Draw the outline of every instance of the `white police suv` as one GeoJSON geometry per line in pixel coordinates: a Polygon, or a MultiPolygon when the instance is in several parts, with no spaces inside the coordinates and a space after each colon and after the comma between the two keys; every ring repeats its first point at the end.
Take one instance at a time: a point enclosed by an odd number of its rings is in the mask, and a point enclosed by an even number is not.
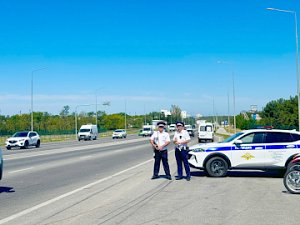
{"type": "Polygon", "coordinates": [[[190,147],[189,158],[189,163],[192,167],[205,170],[209,176],[218,177],[226,176],[228,169],[257,169],[261,170],[272,169],[285,169],[295,154],[300,153],[300,132],[288,130],[277,130],[255,129],[253,130],[248,130],[240,132],[232,136],[220,143],[216,143],[200,144],[190,147]]]}

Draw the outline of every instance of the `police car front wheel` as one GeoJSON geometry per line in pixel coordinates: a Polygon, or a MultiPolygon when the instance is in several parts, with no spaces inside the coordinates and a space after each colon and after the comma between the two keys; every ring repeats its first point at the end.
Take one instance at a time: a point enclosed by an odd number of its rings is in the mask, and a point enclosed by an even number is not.
{"type": "Polygon", "coordinates": [[[226,176],[228,169],[228,164],[225,159],[224,159],[220,157],[214,157],[210,159],[209,159],[206,164],[205,168],[209,176],[214,177],[222,177],[226,176]]]}

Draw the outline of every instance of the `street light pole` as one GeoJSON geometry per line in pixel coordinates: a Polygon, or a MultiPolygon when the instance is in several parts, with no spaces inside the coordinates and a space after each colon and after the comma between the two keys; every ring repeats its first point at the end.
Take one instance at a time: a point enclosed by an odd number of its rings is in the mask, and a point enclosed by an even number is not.
{"type": "Polygon", "coordinates": [[[228,96],[227,95],[228,99],[228,123],[227,124],[229,128],[230,126],[230,100],[229,89],[227,94],[228,96]]]}
{"type": "Polygon", "coordinates": [[[144,103],[144,125],[146,125],[146,107],[144,103]]]}
{"type": "Polygon", "coordinates": [[[236,108],[235,93],[235,87],[234,76],[234,72],[232,73],[233,81],[233,109],[234,113],[233,111],[234,115],[234,131],[236,135],[236,117],[235,112],[236,108]]]}
{"type": "MultiPolygon", "coordinates": [[[[77,140],[78,123],[77,120],[77,111],[78,107],[87,106],[93,106],[96,104],[84,104],[80,105],[77,105],[75,108],[75,133],[76,137],[75,137],[77,140]]],[[[110,104],[108,101],[107,103],[103,103],[102,105],[106,105],[109,106],[110,104]]]]}
{"type": "Polygon", "coordinates": [[[216,125],[216,121],[215,118],[216,120],[215,113],[215,107],[214,96],[213,98],[213,121],[214,125],[216,125]]]}
{"type": "Polygon", "coordinates": [[[94,104],[84,104],[82,105],[77,105],[75,108],[75,134],[76,136],[75,137],[77,141],[77,134],[78,128],[77,115],[77,111],[78,107],[85,106],[90,106],[94,104]]]}
{"type": "Polygon", "coordinates": [[[127,112],[127,102],[125,99],[125,132],[127,128],[127,114],[126,116],[127,112]]]}
{"type": "Polygon", "coordinates": [[[31,131],[33,131],[33,72],[32,70],[31,77],[31,131]]]}
{"type": "Polygon", "coordinates": [[[97,104],[98,106],[97,93],[97,89],[96,92],[96,116],[95,114],[96,120],[96,126],[98,129],[98,109],[97,104]]]}
{"type": "Polygon", "coordinates": [[[96,125],[98,129],[98,91],[104,89],[102,88],[98,88],[98,90],[97,88],[95,92],[96,98],[96,105],[95,103],[96,107],[96,125]]]}
{"type": "Polygon", "coordinates": [[[40,68],[32,71],[31,74],[31,130],[32,132],[34,127],[33,122],[33,76],[34,72],[35,72],[46,69],[46,67],[42,68],[40,68]]]}
{"type": "Polygon", "coordinates": [[[276,11],[293,14],[294,15],[295,23],[295,29],[296,47],[296,73],[297,85],[297,89],[298,107],[298,129],[300,132],[300,93],[299,68],[299,56],[298,39],[298,28],[297,15],[296,11],[289,10],[285,10],[274,8],[267,8],[267,10],[276,11]]]}

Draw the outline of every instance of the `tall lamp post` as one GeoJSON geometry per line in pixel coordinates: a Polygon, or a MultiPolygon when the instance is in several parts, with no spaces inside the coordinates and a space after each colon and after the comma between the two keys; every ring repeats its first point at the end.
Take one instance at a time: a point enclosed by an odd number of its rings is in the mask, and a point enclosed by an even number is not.
{"type": "Polygon", "coordinates": [[[77,111],[78,107],[89,106],[94,105],[92,104],[85,104],[81,105],[77,105],[75,108],[75,134],[76,136],[75,137],[77,141],[77,133],[78,129],[77,116],[77,111]]]}
{"type": "Polygon", "coordinates": [[[98,88],[98,90],[97,88],[95,92],[96,96],[96,105],[95,103],[96,107],[96,125],[98,129],[98,91],[102,90],[104,88],[98,88]]]}
{"type": "Polygon", "coordinates": [[[32,71],[31,74],[31,130],[32,132],[34,127],[33,124],[33,76],[35,72],[46,69],[48,68],[44,67],[42,68],[40,68],[32,71]]]}
{"type": "Polygon", "coordinates": [[[267,8],[267,10],[276,11],[285,13],[289,13],[294,15],[295,23],[295,29],[296,47],[296,73],[297,85],[297,89],[298,107],[298,130],[300,130],[300,99],[299,74],[299,57],[298,40],[298,30],[297,19],[297,15],[296,11],[289,10],[285,10],[274,8],[267,8]]]}
{"type": "MultiPolygon", "coordinates": [[[[90,106],[94,106],[95,104],[83,104],[81,105],[77,105],[75,108],[75,133],[76,137],[75,137],[77,140],[78,123],[77,122],[77,111],[78,107],[90,106]]],[[[108,106],[110,105],[110,102],[106,102],[101,105],[108,106]]],[[[100,105],[98,104],[96,104],[96,105],[100,105]]]]}
{"type": "Polygon", "coordinates": [[[125,100],[125,125],[124,123],[125,127],[125,132],[127,129],[127,100],[125,100]]]}
{"type": "Polygon", "coordinates": [[[236,109],[236,105],[235,94],[235,86],[234,73],[232,73],[233,81],[233,106],[234,120],[234,130],[235,134],[237,133],[236,130],[236,111],[235,113],[236,109]]]}

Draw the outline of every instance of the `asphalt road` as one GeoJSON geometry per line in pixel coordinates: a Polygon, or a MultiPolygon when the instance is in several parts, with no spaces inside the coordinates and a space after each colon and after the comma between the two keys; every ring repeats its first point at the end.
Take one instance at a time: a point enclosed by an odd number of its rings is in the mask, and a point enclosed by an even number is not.
{"type": "MultiPolygon", "coordinates": [[[[206,177],[203,172],[192,169],[193,180],[169,181],[162,177],[156,180],[150,180],[153,168],[152,150],[147,139],[131,135],[127,140],[119,140],[103,139],[91,142],[65,142],[53,144],[45,144],[39,149],[4,151],[5,167],[4,179],[0,182],[0,224],[125,224],[256,224],[299,224],[300,216],[298,208],[300,196],[287,193],[284,188],[281,177],[275,172],[248,171],[244,172],[240,171],[230,172],[228,177],[220,179],[206,177]]],[[[176,176],[176,165],[172,148],[170,146],[170,165],[172,174],[176,176]]],[[[194,138],[193,143],[198,139],[194,138]]]]}

